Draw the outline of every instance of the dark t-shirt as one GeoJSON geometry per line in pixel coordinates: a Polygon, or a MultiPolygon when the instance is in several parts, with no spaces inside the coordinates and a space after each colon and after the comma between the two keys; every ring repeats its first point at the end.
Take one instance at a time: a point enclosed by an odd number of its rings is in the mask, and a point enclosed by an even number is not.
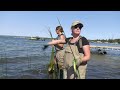
{"type": "MultiPolygon", "coordinates": [[[[84,54],[83,48],[80,48],[79,41],[79,40],[75,43],[69,43],[71,45],[76,45],[78,48],[79,53],[83,53],[84,54]]],[[[88,40],[84,37],[82,37],[82,46],[89,45],[89,44],[88,40]]],[[[66,43],[68,43],[69,42],[70,38],[73,38],[71,37],[66,39],[66,43]]]]}

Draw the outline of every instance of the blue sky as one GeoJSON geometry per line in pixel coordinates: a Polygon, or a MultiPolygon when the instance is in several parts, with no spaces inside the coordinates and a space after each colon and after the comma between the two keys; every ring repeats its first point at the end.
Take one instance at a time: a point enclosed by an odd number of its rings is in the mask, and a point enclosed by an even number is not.
{"type": "Polygon", "coordinates": [[[55,30],[56,26],[60,25],[59,24],[57,18],[58,17],[64,29],[66,36],[69,37],[71,36],[71,32],[70,28],[73,21],[75,20],[79,20],[83,23],[84,27],[82,28],[81,35],[84,36],[89,39],[107,39],[111,38],[115,39],[116,38],[120,38],[120,11],[0,11],[0,35],[6,35],[25,36],[35,36],[46,37],[50,37],[49,35],[46,27],[50,27],[51,32],[52,30],[53,37],[55,37],[57,36],[55,30]]]}

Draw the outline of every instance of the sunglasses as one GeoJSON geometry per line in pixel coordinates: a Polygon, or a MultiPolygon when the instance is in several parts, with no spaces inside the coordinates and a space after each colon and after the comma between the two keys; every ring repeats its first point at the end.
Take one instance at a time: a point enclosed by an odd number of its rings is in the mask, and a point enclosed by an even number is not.
{"type": "Polygon", "coordinates": [[[72,27],[72,28],[76,29],[77,28],[81,29],[83,26],[83,24],[78,24],[72,27]]]}

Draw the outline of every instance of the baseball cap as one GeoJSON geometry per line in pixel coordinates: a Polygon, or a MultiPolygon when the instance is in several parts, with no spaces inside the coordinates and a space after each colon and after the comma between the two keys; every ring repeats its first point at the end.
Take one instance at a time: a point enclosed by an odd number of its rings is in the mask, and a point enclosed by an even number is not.
{"type": "Polygon", "coordinates": [[[71,28],[77,26],[77,25],[80,26],[81,29],[83,26],[83,24],[78,20],[75,21],[74,20],[71,26],[71,28]]]}

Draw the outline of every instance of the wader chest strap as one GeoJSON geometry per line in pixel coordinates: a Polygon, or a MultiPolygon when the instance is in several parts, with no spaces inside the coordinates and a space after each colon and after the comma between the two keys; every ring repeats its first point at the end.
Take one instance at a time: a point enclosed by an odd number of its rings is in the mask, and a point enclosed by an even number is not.
{"type": "Polygon", "coordinates": [[[79,42],[80,48],[84,47],[82,45],[82,36],[79,37],[79,42]]]}

